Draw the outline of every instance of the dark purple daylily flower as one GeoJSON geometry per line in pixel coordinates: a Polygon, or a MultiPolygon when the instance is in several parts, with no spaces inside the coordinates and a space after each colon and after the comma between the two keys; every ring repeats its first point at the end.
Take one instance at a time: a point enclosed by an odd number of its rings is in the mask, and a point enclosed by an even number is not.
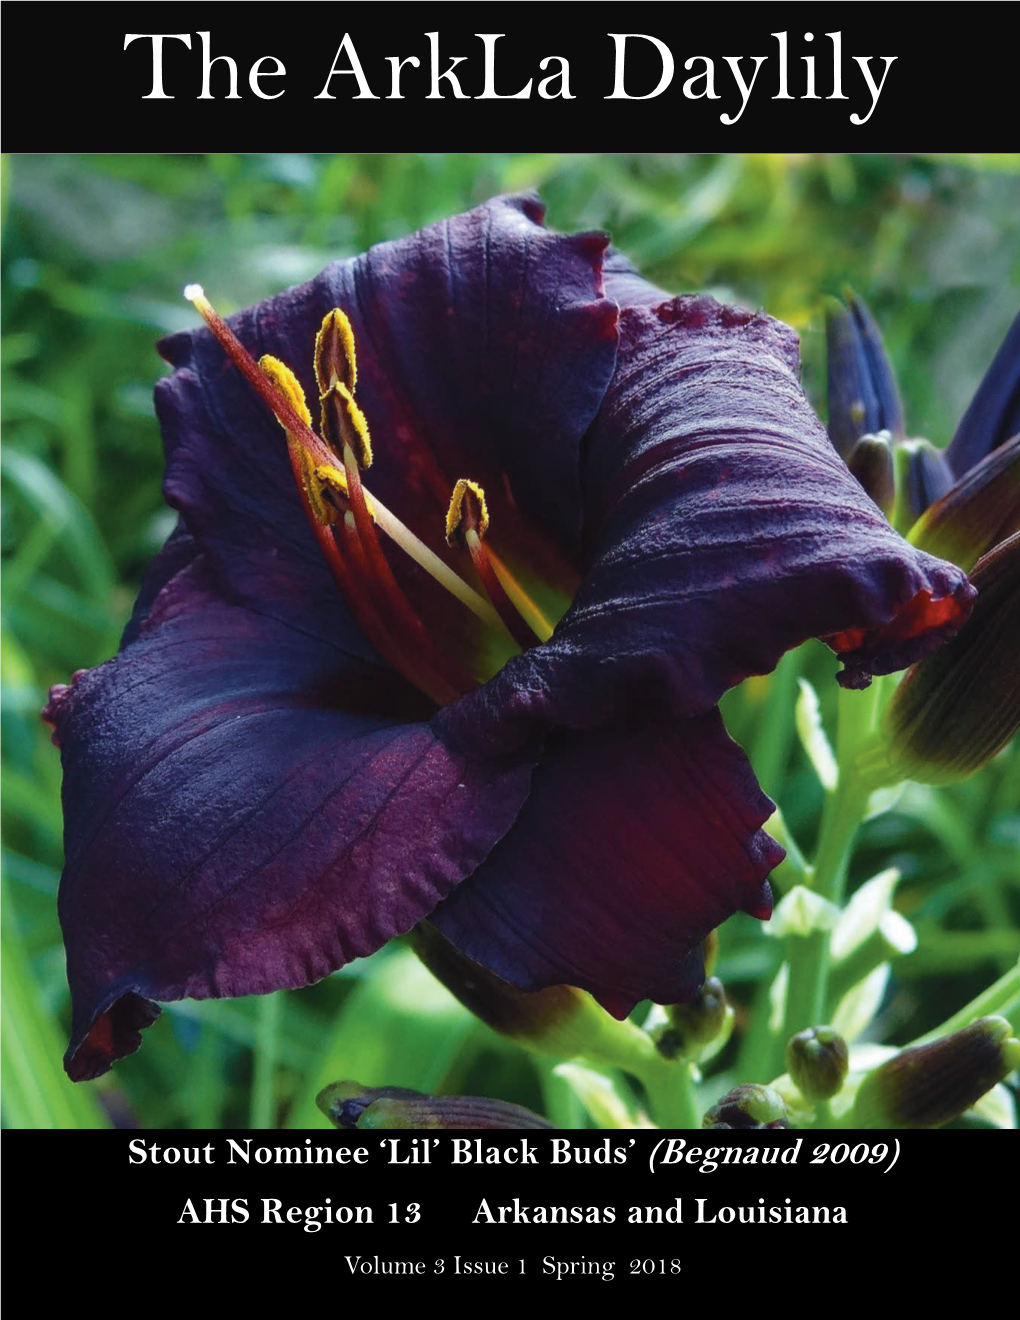
{"type": "Polygon", "coordinates": [[[768,915],[768,873],[783,853],[761,829],[771,810],[742,751],[727,737],[715,704],[724,691],[813,635],[827,639],[847,666],[840,680],[857,686],[934,648],[966,619],[973,593],[961,571],[905,544],[849,475],[800,392],[796,335],[779,322],[701,297],[669,298],[642,280],[594,234],[560,236],[543,229],[539,202],[507,197],[329,268],[315,280],[231,318],[241,344],[286,363],[333,411],[321,441],[306,428],[299,388],[278,364],[266,363],[280,424],[207,330],[173,336],[160,347],[177,370],[156,389],[167,454],[166,496],[182,519],[150,571],[118,657],[55,692],[47,712],[63,749],[67,863],[59,899],[73,1000],[70,1076],[90,1078],[136,1047],[160,1000],[255,993],[305,985],[428,918],[470,957],[525,990],[564,982],[588,989],[619,1015],[645,996],[672,1003],[696,991],[702,938],[737,908],[768,915]],[[485,605],[480,618],[437,582],[424,551],[409,556],[383,536],[390,509],[485,605]],[[463,477],[461,524],[442,542],[451,488],[463,477]],[[360,509],[355,470],[367,461],[366,417],[377,456],[360,509]]]}

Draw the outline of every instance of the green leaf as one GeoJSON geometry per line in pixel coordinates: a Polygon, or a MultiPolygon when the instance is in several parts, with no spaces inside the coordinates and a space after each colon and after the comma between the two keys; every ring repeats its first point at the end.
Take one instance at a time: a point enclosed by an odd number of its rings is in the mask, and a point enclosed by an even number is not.
{"type": "Polygon", "coordinates": [[[890,976],[890,963],[883,963],[843,996],[834,1014],[831,1025],[849,1042],[856,1040],[870,1025],[882,1002],[890,976]]]}
{"type": "Polygon", "coordinates": [[[990,1090],[973,1106],[967,1111],[965,1116],[979,1118],[997,1128],[1015,1130],[1017,1125],[1016,1103],[1012,1093],[1004,1084],[999,1083],[990,1090]]]}
{"type": "Polygon", "coordinates": [[[647,1116],[643,1115],[630,1088],[620,1077],[573,1062],[566,1062],[555,1066],[554,1074],[566,1081],[598,1127],[604,1129],[631,1129],[648,1125],[647,1116]]]}
{"type": "Polygon", "coordinates": [[[860,886],[852,896],[840,916],[832,935],[831,952],[834,959],[838,960],[846,957],[878,928],[885,914],[891,910],[894,891],[901,877],[899,870],[894,867],[884,870],[860,886]]]}
{"type": "Polygon", "coordinates": [[[3,923],[0,935],[3,965],[2,1010],[3,1113],[5,1125],[12,1128],[51,1129],[87,1129],[104,1128],[110,1126],[90,1084],[74,1084],[67,1078],[61,1065],[64,1045],[51,1018],[44,1011],[5,885],[3,900],[3,923]]]}
{"type": "Polygon", "coordinates": [[[799,738],[821,784],[826,791],[833,792],[838,784],[839,773],[836,760],[822,723],[819,700],[813,686],[805,678],[799,678],[800,693],[795,708],[795,721],[799,738]]]}

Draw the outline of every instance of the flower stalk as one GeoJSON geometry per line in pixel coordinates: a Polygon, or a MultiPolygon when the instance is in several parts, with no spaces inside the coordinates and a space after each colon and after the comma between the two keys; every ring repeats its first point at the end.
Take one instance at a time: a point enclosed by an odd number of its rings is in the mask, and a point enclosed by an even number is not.
{"type": "MultiPolygon", "coordinates": [[[[881,680],[862,693],[840,692],[838,707],[837,754],[838,775],[836,784],[826,792],[815,858],[804,874],[803,884],[828,902],[839,905],[843,900],[849,863],[857,831],[866,814],[871,787],[859,771],[858,753],[874,727],[881,699],[881,680]]],[[[804,936],[791,936],[788,941],[788,983],[780,1046],[799,1032],[825,1022],[827,1014],[831,930],[819,928],[804,936]]]]}
{"type": "Polygon", "coordinates": [[[1020,961],[996,981],[938,1027],[916,1039],[911,1044],[917,1046],[928,1044],[942,1037],[963,1029],[979,1019],[991,1016],[997,1016],[1006,1019],[1016,1031],[1020,1033],[1020,961]]]}

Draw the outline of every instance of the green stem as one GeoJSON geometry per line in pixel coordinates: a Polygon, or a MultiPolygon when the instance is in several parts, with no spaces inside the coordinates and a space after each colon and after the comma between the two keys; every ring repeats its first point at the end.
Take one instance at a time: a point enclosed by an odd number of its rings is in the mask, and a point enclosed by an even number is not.
{"type": "MultiPolygon", "coordinates": [[[[778,1035],[757,1027],[744,1033],[735,1070],[736,1076],[742,1081],[752,1081],[766,1084],[785,1070],[784,1055],[785,1042],[778,1035]]],[[[771,1009],[770,987],[778,968],[771,967],[755,989],[747,1019],[754,1024],[764,1024],[769,1021],[771,1009]]]]}
{"type": "Polygon", "coordinates": [[[557,1127],[579,1129],[588,1126],[586,1110],[581,1100],[568,1082],[555,1074],[556,1062],[550,1059],[536,1059],[535,1063],[539,1076],[544,1100],[543,1111],[557,1127]]]}
{"type": "Polygon", "coordinates": [[[701,1128],[701,1116],[690,1065],[682,1061],[668,1061],[655,1051],[655,1058],[648,1061],[639,1075],[645,1087],[655,1124],[662,1129],[688,1130],[701,1128]]]}
{"type": "MultiPolygon", "coordinates": [[[[815,859],[805,877],[805,883],[827,901],[841,905],[856,834],[867,810],[869,788],[857,771],[857,754],[872,730],[878,714],[878,683],[863,696],[844,692],[840,694],[837,746],[839,777],[836,787],[826,795],[815,859]]],[[[789,973],[780,1046],[800,1030],[823,1024],[827,1010],[830,932],[819,930],[805,936],[790,936],[788,943],[789,973]]]]}
{"type": "Polygon", "coordinates": [[[841,904],[844,895],[847,872],[856,833],[866,811],[868,793],[854,778],[852,767],[841,771],[840,786],[829,796],[823,815],[816,858],[813,867],[812,888],[830,902],[841,904]]]}
{"type": "Polygon", "coordinates": [[[785,1043],[798,1032],[812,1026],[823,1025],[827,983],[829,939],[828,932],[816,931],[807,936],[791,936],[789,940],[788,976],[786,1002],[779,1046],[785,1051],[785,1043]]]}
{"type": "MultiPolygon", "coordinates": [[[[811,888],[829,901],[839,904],[843,896],[848,866],[857,829],[865,812],[868,794],[859,784],[853,782],[852,769],[841,769],[840,784],[826,797],[816,859],[807,878],[811,888]]],[[[828,987],[830,932],[818,930],[806,936],[791,935],[788,941],[789,976],[782,1034],[783,1043],[800,1030],[824,1024],[828,987]]]]}
{"type": "Polygon", "coordinates": [[[580,1058],[596,1066],[611,1066],[620,1068],[641,1082],[647,1094],[653,1120],[661,1128],[691,1129],[700,1127],[700,1114],[690,1065],[682,1060],[668,1060],[659,1051],[652,1037],[629,1021],[618,1022],[601,1013],[604,1018],[603,1029],[582,1051],[580,1058]]]}
{"type": "Polygon", "coordinates": [[[911,1042],[914,1046],[928,1043],[965,1027],[981,1018],[994,1015],[1006,1017],[1014,1027],[1020,1030],[1020,962],[963,1008],[932,1031],[911,1042]]]}
{"type": "Polygon", "coordinates": [[[782,890],[801,884],[811,887],[811,870],[796,840],[790,831],[781,810],[777,807],[765,825],[765,829],[786,851],[786,856],[771,874],[770,881],[775,889],[777,879],[782,890]]]}
{"type": "Polygon", "coordinates": [[[795,729],[792,713],[797,693],[797,681],[803,662],[802,651],[798,649],[789,652],[781,659],[770,680],[765,707],[754,742],[751,759],[760,783],[774,797],[782,787],[795,729]]]}
{"type": "Polygon", "coordinates": [[[260,997],[256,1012],[256,1036],[254,1054],[254,1070],[250,1106],[250,1129],[266,1130],[275,1128],[275,1084],[276,1048],[281,1006],[283,995],[277,993],[260,997]]]}

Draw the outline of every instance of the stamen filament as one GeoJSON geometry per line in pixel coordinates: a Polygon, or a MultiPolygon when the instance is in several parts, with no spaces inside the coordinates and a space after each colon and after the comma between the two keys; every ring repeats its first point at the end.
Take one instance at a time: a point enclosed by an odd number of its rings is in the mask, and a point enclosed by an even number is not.
{"type": "MultiPolygon", "coordinates": [[[[414,666],[390,634],[363,585],[369,579],[357,557],[354,562],[355,571],[351,572],[341,552],[333,531],[334,524],[325,524],[318,519],[314,505],[308,500],[303,500],[307,519],[329,569],[358,627],[379,653],[410,684],[422,691],[440,706],[448,704],[462,694],[428,668],[414,666]]],[[[295,479],[300,490],[304,477],[301,444],[288,433],[288,451],[295,479]]],[[[349,533],[346,524],[347,514],[344,519],[344,530],[348,535],[348,550],[361,554],[352,518],[349,533]],[[353,535],[354,546],[350,544],[349,535],[353,535]]]]}
{"type": "Polygon", "coordinates": [[[466,547],[487,594],[508,631],[523,649],[533,646],[536,640],[547,640],[553,630],[544,616],[506,567],[490,549],[484,539],[491,522],[484,488],[474,480],[462,478],[456,482],[450,497],[445,524],[446,541],[449,545],[460,544],[466,547]]]}
{"type": "Polygon", "coordinates": [[[552,635],[554,626],[490,546],[486,548],[494,573],[513,605],[540,641],[545,643],[552,635]]]}
{"type": "Polygon", "coordinates": [[[499,618],[491,604],[462,579],[387,509],[374,498],[377,525],[441,585],[465,605],[484,623],[493,627],[502,627],[499,618]]]}
{"type": "Polygon", "coordinates": [[[363,584],[370,582],[371,577],[353,515],[349,510],[343,517],[342,524],[345,549],[352,559],[355,572],[351,574],[352,584],[348,603],[358,625],[382,656],[410,683],[427,694],[440,706],[448,705],[473,686],[473,681],[461,692],[438,673],[419,656],[412,662],[404,648],[386,625],[371,597],[363,590],[363,584]]]}
{"type": "MultiPolygon", "coordinates": [[[[288,399],[274,386],[223,319],[213,308],[199,285],[191,284],[184,289],[185,297],[194,305],[226,353],[278,419],[285,430],[309,451],[319,465],[336,467],[336,456],[296,411],[288,399]]],[[[370,504],[377,526],[418,563],[420,567],[490,627],[501,628],[501,621],[490,603],[465,582],[374,496],[364,489],[363,494],[370,504]]]]}
{"type": "Polygon", "coordinates": [[[488,596],[507,629],[523,651],[536,644],[538,638],[512,604],[494,570],[487,547],[475,529],[469,528],[464,531],[464,540],[475,568],[488,596]]]}
{"type": "Polygon", "coordinates": [[[367,507],[365,493],[361,484],[359,466],[350,445],[345,445],[343,457],[351,509],[344,519],[346,530],[349,518],[354,527],[359,551],[363,557],[365,573],[393,614],[399,626],[417,646],[423,663],[441,675],[449,675],[457,696],[476,687],[476,681],[470,673],[432,641],[424,624],[410,604],[396,580],[379,543],[375,526],[367,507]]]}

